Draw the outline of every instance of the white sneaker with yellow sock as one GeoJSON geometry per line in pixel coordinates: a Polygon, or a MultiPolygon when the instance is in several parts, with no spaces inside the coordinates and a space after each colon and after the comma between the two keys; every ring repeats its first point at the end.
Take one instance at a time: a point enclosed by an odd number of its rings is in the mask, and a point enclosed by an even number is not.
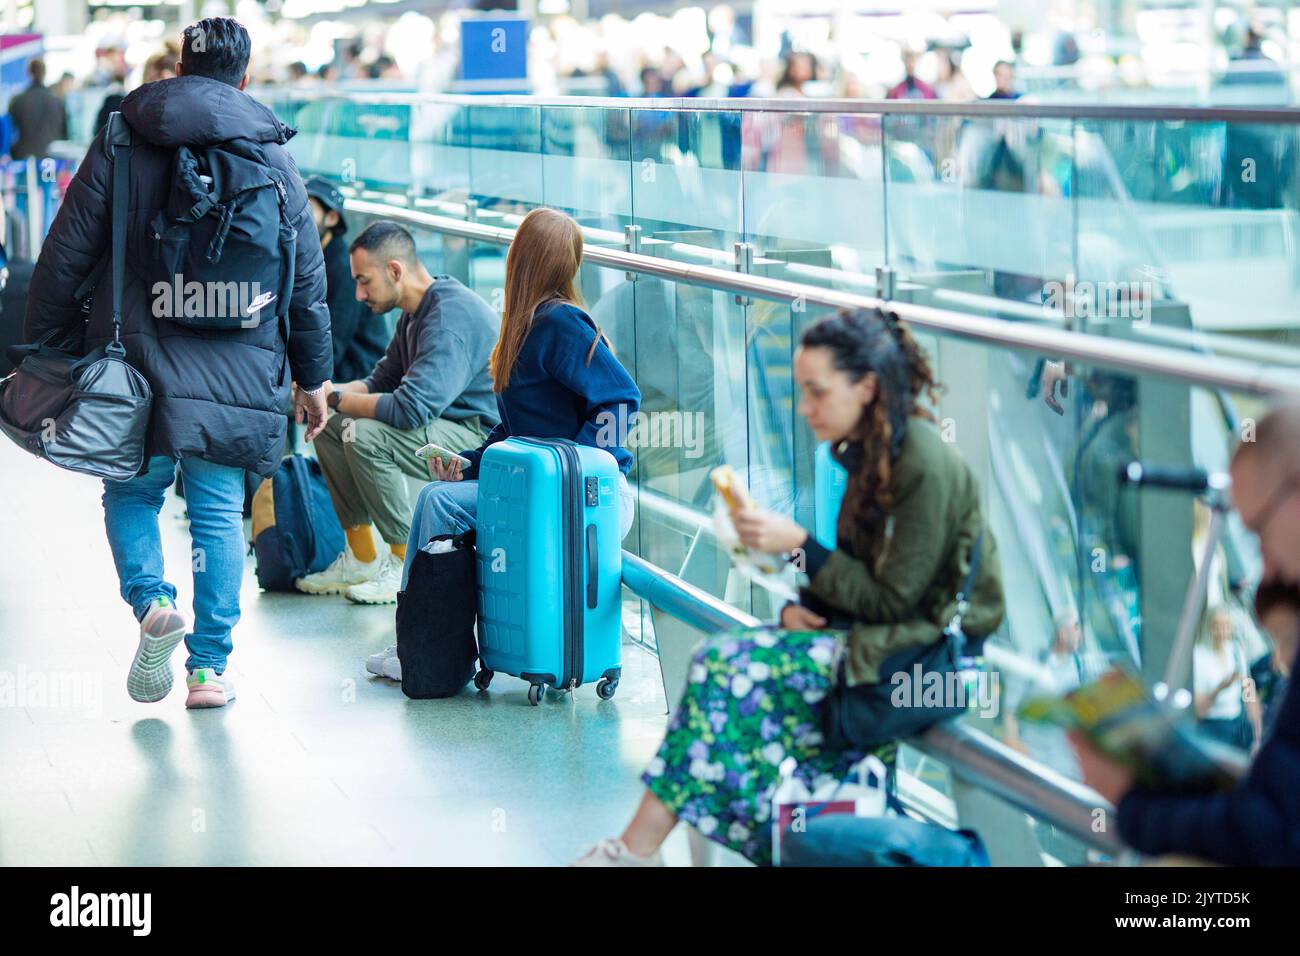
{"type": "Polygon", "coordinates": [[[359,561],[350,548],[346,548],[325,570],[294,580],[295,587],[302,592],[310,594],[331,594],[340,593],[352,586],[372,580],[381,572],[385,555],[377,555],[373,561],[367,563],[359,561]]]}

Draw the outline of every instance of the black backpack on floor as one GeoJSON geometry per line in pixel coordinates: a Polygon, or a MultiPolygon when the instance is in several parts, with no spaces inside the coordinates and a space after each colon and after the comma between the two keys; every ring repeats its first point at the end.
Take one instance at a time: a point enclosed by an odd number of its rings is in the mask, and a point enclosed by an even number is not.
{"type": "Polygon", "coordinates": [[[478,653],[475,629],[478,611],[474,530],[459,534],[434,537],[414,555],[406,588],[399,593],[396,615],[397,651],[401,667],[403,693],[414,699],[438,698],[456,695],[473,677],[478,653]],[[436,554],[433,549],[439,541],[450,541],[451,549],[436,554]]]}

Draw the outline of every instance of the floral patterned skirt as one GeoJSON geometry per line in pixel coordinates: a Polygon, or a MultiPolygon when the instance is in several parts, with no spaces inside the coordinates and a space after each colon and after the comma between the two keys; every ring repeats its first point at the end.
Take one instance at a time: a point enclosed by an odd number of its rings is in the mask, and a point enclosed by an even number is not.
{"type": "MultiPolygon", "coordinates": [[[[822,703],[831,684],[837,634],[829,631],[783,631],[765,628],[728,632],[710,639],[692,661],[685,692],[659,751],[641,777],[650,791],[681,820],[693,825],[705,836],[738,852],[758,865],[771,864],[771,798],[779,780],[779,765],[791,755],[797,760],[796,774],[811,791],[831,779],[843,780],[867,752],[823,748],[822,703]]],[[[875,751],[888,765],[893,763],[895,744],[875,751]]]]}

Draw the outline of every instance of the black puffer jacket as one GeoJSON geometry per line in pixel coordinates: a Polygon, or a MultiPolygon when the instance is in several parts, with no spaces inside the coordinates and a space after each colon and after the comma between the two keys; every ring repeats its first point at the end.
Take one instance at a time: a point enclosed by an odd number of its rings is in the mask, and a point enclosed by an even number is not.
{"type": "MultiPolygon", "coordinates": [[[[128,361],[148,379],[154,398],[149,453],[174,457],[193,456],[267,475],[278,465],[284,445],[290,380],[311,388],[331,376],[332,352],[323,257],[300,175],[284,144],[294,134],[266,107],[232,86],[205,77],[183,76],[147,84],[126,97],[120,111],[135,132],[130,182],[127,270],[123,290],[123,338],[128,361]],[[151,292],[132,266],[133,250],[146,248],[149,221],[165,203],[171,180],[174,149],[179,145],[208,146],[238,137],[264,144],[268,164],[282,173],[288,196],[286,211],[297,231],[296,272],[290,305],[288,346],[273,315],[267,315],[257,328],[226,331],[195,330],[153,315],[151,292]]],[[[73,293],[110,250],[112,163],[100,131],[70,186],[43,247],[31,281],[24,333],[33,342],[49,329],[75,326],[83,316],[73,293]]],[[[87,352],[112,339],[111,280],[107,271],[97,287],[84,339],[87,352]]]]}

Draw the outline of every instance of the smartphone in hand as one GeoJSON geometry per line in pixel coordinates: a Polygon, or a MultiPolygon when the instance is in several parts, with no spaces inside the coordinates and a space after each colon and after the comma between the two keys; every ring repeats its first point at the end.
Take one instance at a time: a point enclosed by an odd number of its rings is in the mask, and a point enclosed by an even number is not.
{"type": "Polygon", "coordinates": [[[445,468],[450,468],[453,462],[458,462],[463,470],[471,466],[470,460],[453,451],[434,443],[429,443],[416,450],[415,455],[425,461],[438,459],[445,468]]]}

